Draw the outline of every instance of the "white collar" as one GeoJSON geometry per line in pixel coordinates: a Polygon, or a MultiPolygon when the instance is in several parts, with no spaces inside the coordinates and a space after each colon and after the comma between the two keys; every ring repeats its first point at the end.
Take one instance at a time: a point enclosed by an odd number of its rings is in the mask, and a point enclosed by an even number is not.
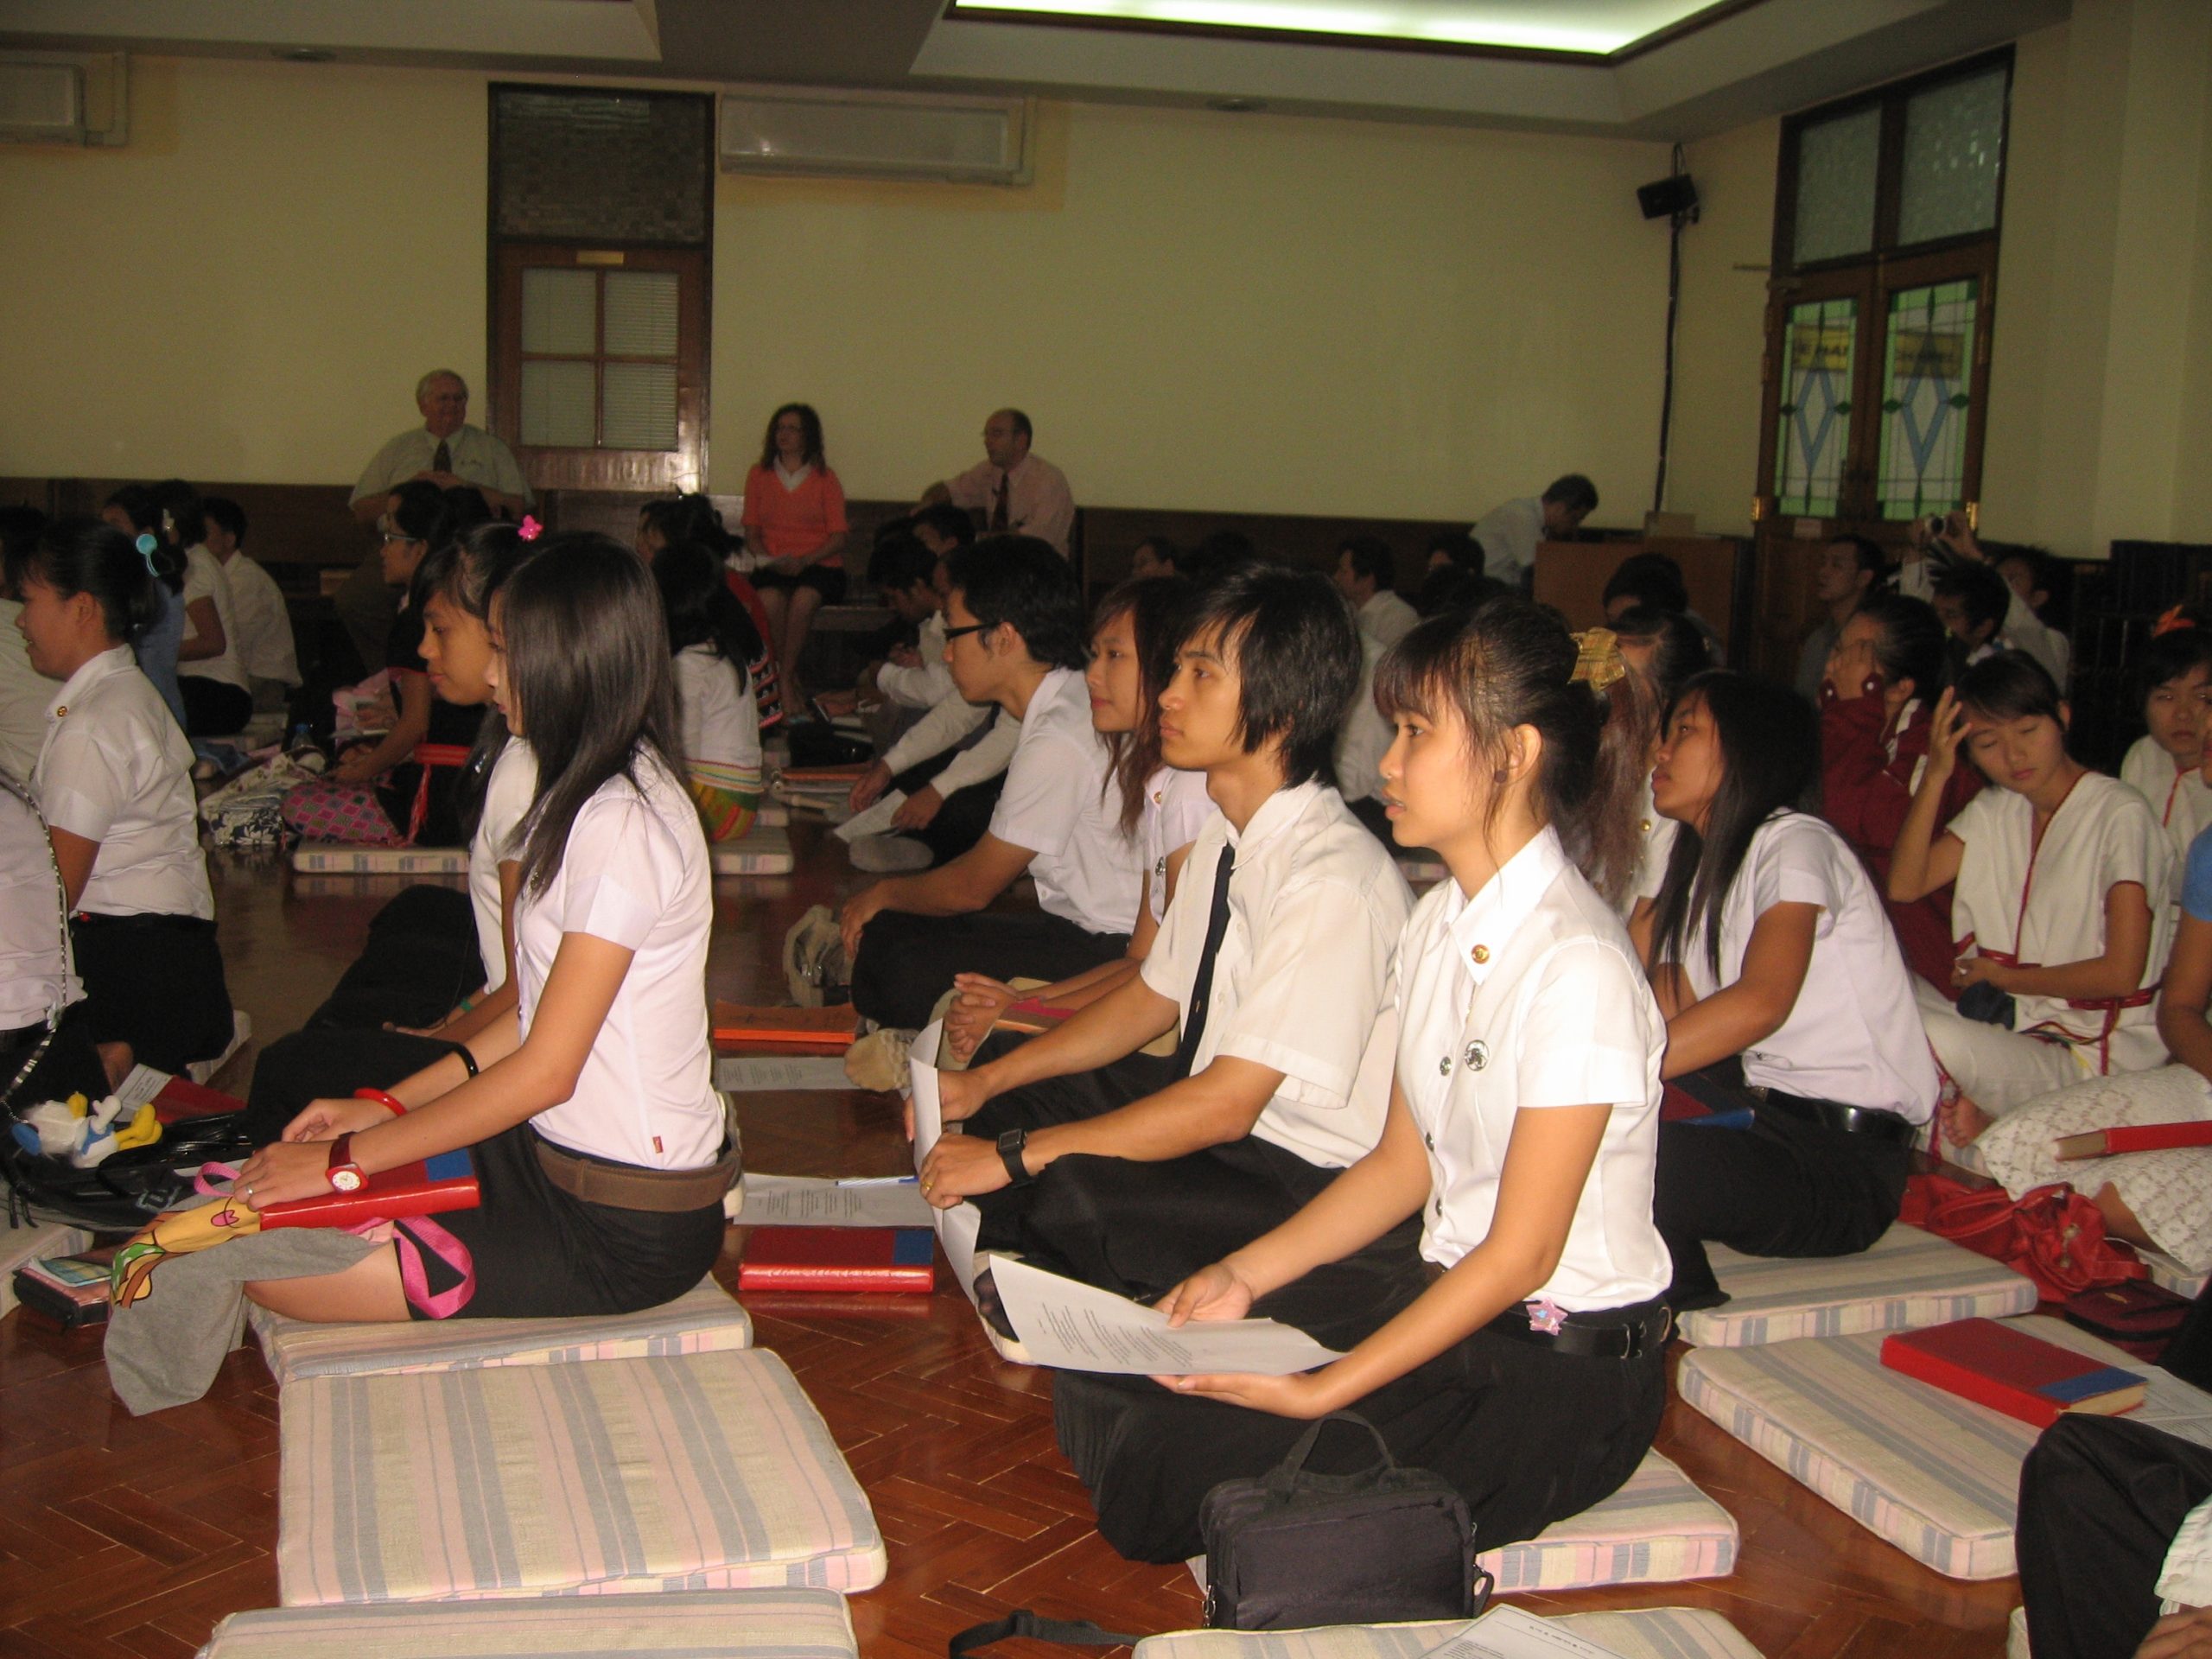
{"type": "Polygon", "coordinates": [[[130,645],[117,645],[92,657],[65,681],[59,693],[49,704],[47,712],[49,721],[65,717],[69,707],[93,686],[111,676],[134,669],[137,661],[130,645]]]}
{"type": "Polygon", "coordinates": [[[1230,845],[1242,854],[1256,849],[1297,822],[1324,785],[1318,779],[1277,791],[1258,807],[1242,831],[1224,817],[1224,823],[1230,845]]]}
{"type": "Polygon", "coordinates": [[[803,461],[797,471],[787,471],[779,457],[772,464],[776,477],[787,492],[797,491],[812,472],[812,462],[803,461]]]}
{"type": "Polygon", "coordinates": [[[1548,824],[1502,866],[1471,899],[1465,898],[1454,880],[1445,904],[1455,957],[1479,984],[1517,930],[1568,865],[1555,830],[1548,824]]]}

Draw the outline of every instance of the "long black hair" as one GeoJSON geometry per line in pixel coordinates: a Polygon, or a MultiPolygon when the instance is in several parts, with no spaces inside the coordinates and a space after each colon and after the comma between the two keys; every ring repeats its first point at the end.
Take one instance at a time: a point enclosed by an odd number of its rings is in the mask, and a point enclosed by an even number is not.
{"type": "Polygon", "coordinates": [[[1137,727],[1130,732],[1103,734],[1111,760],[1104,788],[1119,785],[1121,796],[1121,827],[1124,836],[1133,836],[1142,814],[1144,785],[1162,764],[1156,699],[1173,676],[1174,651],[1180,639],[1179,616],[1189,598],[1192,585],[1179,576],[1171,575],[1128,580],[1109,592],[1097,606],[1092,623],[1093,638],[1111,621],[1125,613],[1128,618],[1138,662],[1140,711],[1137,727]]]}
{"type": "Polygon", "coordinates": [[[817,411],[809,404],[793,402],[779,406],[771,416],[766,429],[760,467],[771,469],[779,462],[775,429],[785,414],[797,414],[802,427],[802,463],[827,469],[823,425],[817,411]]]}
{"type": "MultiPolygon", "coordinates": [[[[102,505],[119,511],[130,521],[132,536],[138,538],[137,546],[154,575],[170,594],[181,594],[183,585],[183,560],[181,550],[171,545],[162,535],[162,506],[153,487],[139,484],[124,484],[112,492],[102,505]]],[[[157,606],[153,621],[160,620],[161,611],[157,606]]]]}
{"type": "Polygon", "coordinates": [[[537,556],[512,574],[499,594],[508,687],[539,764],[536,793],[519,831],[522,890],[542,894],[558,871],[576,815],[601,786],[618,775],[643,788],[642,767],[658,763],[676,778],[684,773],[677,744],[671,668],[665,624],[653,578],[630,550],[597,532],[576,531],[542,537],[537,556]]]}
{"type": "Polygon", "coordinates": [[[765,646],[747,612],[728,588],[719,556],[708,547],[689,543],[664,549],[655,558],[652,571],[665,615],[669,647],[672,654],[699,644],[709,644],[749,684],[749,665],[764,653],[765,646]]]}
{"type": "Polygon", "coordinates": [[[1946,684],[1949,636],[1940,617],[1926,601],[1909,595],[1878,590],[1864,596],[1853,613],[1872,620],[1879,630],[1874,643],[1875,663],[1885,684],[1894,685],[1910,680],[1914,696],[1931,705],[1946,684]]]}
{"type": "MultiPolygon", "coordinates": [[[[1522,725],[1535,728],[1541,741],[1535,798],[1542,820],[1555,829],[1569,857],[1601,890],[1623,888],[1635,868],[1633,805],[1641,774],[1641,753],[1632,744],[1606,741],[1613,702],[1626,693],[1627,676],[1603,692],[1574,677],[1580,653],[1576,639],[1549,608],[1516,594],[1494,599],[1471,613],[1448,613],[1423,621],[1384,654],[1375,672],[1375,702],[1386,719],[1408,712],[1433,721],[1441,709],[1451,708],[1465,730],[1476,767],[1502,778],[1508,765],[1510,734],[1522,725]]],[[[1495,788],[1488,795],[1492,817],[1503,802],[1495,788]]]]}
{"type": "Polygon", "coordinates": [[[152,556],[142,554],[130,536],[96,518],[69,518],[49,524],[29,546],[17,548],[9,557],[6,574],[9,584],[19,594],[26,582],[49,587],[64,601],[82,594],[91,594],[99,604],[108,637],[120,645],[132,642],[162,616],[163,600],[156,584],[152,556]]]}
{"type": "MultiPolygon", "coordinates": [[[[431,550],[418,568],[410,589],[410,604],[426,604],[431,597],[441,598],[489,628],[491,602],[512,574],[535,555],[538,543],[524,541],[517,527],[503,521],[488,521],[431,550]]],[[[480,817],[490,773],[511,737],[506,721],[495,705],[484,708],[469,758],[462,769],[454,798],[464,835],[473,839],[480,817]]]]}
{"type": "Polygon", "coordinates": [[[1820,761],[1820,727],[1809,704],[1798,694],[1728,670],[1713,670],[1690,677],[1669,704],[1665,719],[1670,728],[1678,712],[1693,700],[1702,706],[1715,731],[1724,772],[1703,833],[1688,823],[1681,823],[1653,914],[1652,964],[1682,962],[1690,938],[1701,931],[1709,968],[1719,975],[1720,912],[1758,830],[1777,810],[1815,808],[1820,761]]]}

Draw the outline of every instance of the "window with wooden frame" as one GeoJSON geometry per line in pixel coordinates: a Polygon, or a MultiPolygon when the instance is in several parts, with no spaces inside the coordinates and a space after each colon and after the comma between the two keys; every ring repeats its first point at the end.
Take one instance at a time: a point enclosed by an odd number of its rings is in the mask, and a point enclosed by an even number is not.
{"type": "Polygon", "coordinates": [[[2012,55],[2009,48],[1802,113],[1784,124],[1778,182],[1758,498],[1762,518],[1828,521],[1824,535],[1854,531],[1890,540],[1911,519],[1970,506],[1978,500],[2012,55]]]}
{"type": "Polygon", "coordinates": [[[712,171],[712,102],[703,95],[494,85],[492,88],[491,428],[512,445],[535,488],[666,492],[701,488],[706,475],[712,171]]]}

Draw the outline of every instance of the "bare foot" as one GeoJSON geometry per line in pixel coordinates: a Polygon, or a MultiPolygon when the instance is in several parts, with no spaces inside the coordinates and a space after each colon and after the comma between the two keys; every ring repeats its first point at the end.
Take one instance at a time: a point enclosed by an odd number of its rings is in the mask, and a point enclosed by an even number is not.
{"type": "Polygon", "coordinates": [[[1950,1144],[1961,1147],[1969,1145],[1995,1121],[1967,1096],[1961,1095],[1941,1107],[1944,1137],[1950,1144]]]}
{"type": "Polygon", "coordinates": [[[111,1091],[118,1087],[135,1065],[134,1052],[130,1045],[121,1041],[97,1044],[97,1049],[111,1091]]]}

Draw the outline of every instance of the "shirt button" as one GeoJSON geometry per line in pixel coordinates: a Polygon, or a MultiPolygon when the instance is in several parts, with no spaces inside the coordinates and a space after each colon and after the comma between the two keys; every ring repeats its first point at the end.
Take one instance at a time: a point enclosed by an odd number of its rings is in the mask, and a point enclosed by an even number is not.
{"type": "Polygon", "coordinates": [[[1434,1148],[1433,1136],[1432,1132],[1424,1132],[1424,1141],[1428,1149],[1433,1152],[1434,1148]]]}
{"type": "Polygon", "coordinates": [[[1473,961],[1478,964],[1486,963],[1490,958],[1490,950],[1486,945],[1478,944],[1472,947],[1471,954],[1473,961]]]}
{"type": "Polygon", "coordinates": [[[1439,1076],[1448,1076],[1452,1069],[1452,1058],[1447,1055],[1439,1058],[1439,1076]]]}
{"type": "Polygon", "coordinates": [[[1652,820],[1647,817],[1640,820],[1638,825],[1640,834],[1647,836],[1651,834],[1654,827],[1652,820]]]}
{"type": "Polygon", "coordinates": [[[1469,1043],[1465,1052],[1464,1058],[1466,1065],[1472,1070],[1479,1071],[1485,1067],[1489,1058],[1489,1052],[1486,1043],[1478,1039],[1469,1043]]]}

